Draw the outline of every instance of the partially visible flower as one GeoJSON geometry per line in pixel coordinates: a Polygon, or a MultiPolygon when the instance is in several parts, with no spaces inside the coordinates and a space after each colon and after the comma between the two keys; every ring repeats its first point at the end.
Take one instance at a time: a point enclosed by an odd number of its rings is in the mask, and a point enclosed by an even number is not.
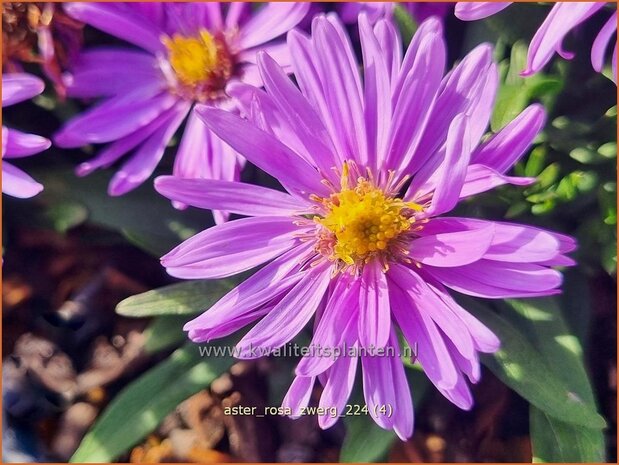
{"type": "Polygon", "coordinates": [[[2,4],[3,64],[5,71],[14,72],[22,72],[21,63],[40,63],[46,75],[51,79],[60,95],[64,97],[64,88],[62,84],[61,73],[68,65],[78,52],[82,44],[82,34],[83,24],[68,16],[53,3],[34,2],[30,3],[20,2],[8,2],[2,4]]]}
{"type": "MultiPolygon", "coordinates": [[[[43,186],[21,170],[5,161],[5,159],[20,158],[33,155],[49,148],[51,144],[49,140],[38,135],[28,134],[2,126],[2,192],[20,198],[28,198],[34,196],[43,190],[43,186]]],[[[2,75],[2,107],[6,107],[29,99],[41,93],[44,88],[44,83],[34,76],[22,73],[9,73],[2,75]]]]}
{"type": "MultiPolygon", "coordinates": [[[[545,20],[536,33],[531,42],[528,53],[526,69],[520,74],[524,76],[529,76],[538,72],[550,61],[555,52],[565,59],[572,59],[574,55],[563,49],[562,43],[566,35],[573,29],[602,9],[608,3],[604,2],[556,2],[545,20]]],[[[602,71],[607,50],[617,30],[617,14],[616,9],[599,32],[592,46],[591,57],[592,66],[598,72],[602,71]]],[[[463,20],[475,20],[488,17],[508,7],[512,2],[460,2],[456,5],[455,12],[456,16],[463,20]]],[[[612,71],[615,83],[617,79],[617,46],[616,41],[612,54],[612,71]]]]}
{"type": "MultiPolygon", "coordinates": [[[[308,403],[316,379],[324,386],[319,406],[343,409],[353,386],[359,360],[362,366],[364,395],[370,414],[381,427],[394,430],[402,439],[412,435],[413,407],[399,351],[398,330],[418,352],[419,360],[429,378],[448,399],[465,410],[474,404],[467,380],[476,383],[480,377],[479,352],[495,352],[500,343],[494,334],[452,299],[447,289],[484,298],[528,297],[557,294],[563,277],[553,266],[574,264],[565,254],[576,248],[572,238],[532,227],[502,222],[446,216],[460,200],[506,183],[528,185],[535,179],[509,177],[504,174],[521,158],[543,126],[546,114],[538,104],[527,108],[497,134],[481,142],[493,110],[499,75],[489,44],[482,44],[467,55],[451,72],[445,74],[446,53],[440,21],[433,17],[420,26],[403,58],[397,31],[388,20],[379,20],[374,27],[363,13],[358,19],[363,58],[363,80],[348,36],[336,15],[315,17],[311,37],[294,30],[287,35],[299,90],[266,52],[257,56],[265,91],[237,83],[228,85],[230,94],[245,95],[247,121],[229,112],[203,106],[196,110],[208,127],[257,166],[279,180],[287,192],[237,182],[161,177],[154,182],[159,192],[172,199],[202,208],[220,208],[248,217],[210,228],[187,240],[161,259],[169,274],[184,279],[218,279],[261,266],[265,266],[184,327],[193,341],[200,342],[228,335],[260,319],[236,346],[241,358],[256,358],[288,343],[316,316],[312,346],[344,351],[335,358],[314,353],[302,358],[284,404],[296,414],[308,403]],[[380,406],[390,406],[392,415],[380,415],[380,406]],[[365,353],[350,354],[345,348],[363,348],[365,353]]],[[[328,428],[338,417],[319,416],[320,427],[328,428]]]]}
{"type": "Polygon", "coordinates": [[[346,23],[356,23],[359,13],[363,12],[368,15],[368,20],[373,24],[383,18],[388,19],[392,19],[394,9],[396,5],[400,5],[408,11],[417,22],[422,22],[432,16],[443,18],[453,4],[446,2],[349,2],[338,4],[338,10],[342,20],[346,23]]]}
{"type": "Polygon", "coordinates": [[[292,28],[305,16],[309,7],[308,3],[269,3],[254,13],[244,2],[220,3],[85,3],[65,3],[66,11],[77,19],[135,45],[142,50],[107,46],[84,51],[66,79],[69,96],[85,98],[103,97],[99,104],[68,122],[54,138],[61,147],[79,147],[90,143],[110,144],[93,159],[80,165],[77,171],[79,175],[86,175],[98,168],[110,166],[129,152],[135,151],[114,176],[109,187],[109,195],[122,195],[137,187],[149,177],[159,162],[168,143],[182,123],[188,119],[177,153],[173,173],[180,177],[237,180],[244,161],[236,152],[205,128],[192,111],[194,104],[202,103],[233,111],[236,105],[225,92],[225,85],[234,78],[253,85],[262,85],[255,63],[258,50],[268,50],[282,66],[288,66],[290,59],[284,41],[274,41],[292,28]]]}

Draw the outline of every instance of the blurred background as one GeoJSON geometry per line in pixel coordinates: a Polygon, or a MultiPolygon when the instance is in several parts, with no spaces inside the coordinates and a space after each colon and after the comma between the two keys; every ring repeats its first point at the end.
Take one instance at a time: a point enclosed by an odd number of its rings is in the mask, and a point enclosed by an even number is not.
{"type": "MultiPolygon", "coordinates": [[[[45,185],[43,193],[28,201],[3,196],[2,356],[3,360],[3,461],[67,461],[111,402],[118,401],[107,416],[123,411],[123,418],[109,418],[97,435],[90,435],[74,459],[142,462],[309,461],[530,461],[534,416],[528,403],[485,367],[480,384],[473,387],[476,407],[464,413],[444,399],[416,370],[411,370],[416,413],[414,437],[404,444],[372,424],[368,418],[350,418],[323,432],[312,416],[293,421],[283,417],[225,416],[222,409],[230,405],[278,406],[289,384],[296,360],[279,358],[246,362],[197,360],[186,349],[182,324],[232,286],[230,282],[198,283],[118,304],[128,297],[175,283],[159,265],[158,257],[186,238],[213,224],[211,213],[194,209],[179,212],[153,190],[151,182],[118,199],[105,194],[113,169],[78,178],[74,166],[95,154],[96,146],[76,150],[52,149],[15,163],[45,185]]],[[[606,18],[593,18],[568,37],[566,48],[577,53],[573,61],[555,59],[545,72],[524,80],[517,74],[524,66],[527,44],[549,9],[547,5],[520,4],[484,21],[461,23],[448,11],[444,20],[451,65],[482,41],[496,43],[495,59],[500,63],[502,83],[490,130],[497,131],[532,101],[541,101],[549,112],[548,124],[530,154],[515,168],[518,175],[537,176],[540,182],[528,188],[502,187],[462,205],[456,214],[533,224],[575,236],[581,246],[575,254],[578,266],[568,270],[559,311],[567,332],[577,337],[598,409],[608,422],[601,444],[597,438],[591,447],[599,460],[616,461],[616,85],[592,69],[589,60],[590,44],[606,18]]],[[[3,3],[3,66],[16,59],[24,69],[45,79],[48,84],[41,97],[3,110],[3,124],[50,138],[62,123],[89,103],[65,99],[27,51],[36,50],[36,9],[42,14],[46,4],[3,3]]],[[[113,38],[63,17],[59,4],[53,17],[70,47],[115,43],[113,38]]],[[[400,7],[395,16],[406,40],[416,29],[415,19],[400,7]]],[[[275,181],[251,165],[242,173],[245,181],[272,185],[275,181]]],[[[156,174],[170,174],[176,142],[172,142],[156,174]]],[[[60,54],[57,65],[62,70],[66,55],[60,54]]]]}

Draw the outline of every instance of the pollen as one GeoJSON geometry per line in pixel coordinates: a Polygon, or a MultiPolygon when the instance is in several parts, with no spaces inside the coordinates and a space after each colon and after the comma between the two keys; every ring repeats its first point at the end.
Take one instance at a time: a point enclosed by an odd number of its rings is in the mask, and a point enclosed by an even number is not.
{"type": "Polygon", "coordinates": [[[168,51],[168,62],[175,75],[180,88],[196,100],[203,101],[213,98],[217,93],[222,91],[233,72],[233,61],[223,37],[215,36],[203,28],[196,36],[184,36],[176,33],[172,37],[164,36],[162,40],[168,51]]]}
{"type": "Polygon", "coordinates": [[[320,199],[325,209],[324,217],[316,216],[313,220],[323,226],[323,234],[319,245],[321,253],[328,255],[331,260],[340,260],[347,265],[361,265],[378,256],[389,256],[394,254],[394,246],[411,227],[415,221],[414,212],[422,209],[417,204],[405,201],[389,194],[374,185],[368,178],[360,176],[351,184],[350,179],[350,170],[348,164],[343,165],[340,191],[325,199],[320,199]]]}

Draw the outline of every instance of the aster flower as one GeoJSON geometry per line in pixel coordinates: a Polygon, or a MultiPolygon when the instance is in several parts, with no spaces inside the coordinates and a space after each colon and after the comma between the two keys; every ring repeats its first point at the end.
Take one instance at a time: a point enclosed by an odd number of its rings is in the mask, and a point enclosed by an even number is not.
{"type": "MultiPolygon", "coordinates": [[[[247,120],[219,109],[200,107],[197,111],[210,129],[256,165],[280,181],[286,192],[236,182],[160,177],[154,182],[159,192],[172,199],[202,208],[220,208],[246,217],[202,231],[160,259],[170,275],[186,279],[220,279],[263,265],[257,272],[184,327],[193,341],[202,342],[227,335],[259,319],[237,345],[239,358],[253,358],[288,343],[316,316],[312,347],[366,349],[367,353],[334,358],[309,355],[302,358],[284,404],[296,415],[307,402],[316,379],[324,386],[319,405],[342,410],[351,392],[359,360],[363,371],[363,389],[369,412],[381,427],[394,430],[402,439],[412,435],[413,408],[402,362],[398,355],[398,331],[418,350],[419,360],[429,378],[446,397],[464,410],[474,403],[466,379],[476,383],[480,376],[478,352],[495,352],[500,345],[495,335],[453,299],[447,289],[484,298],[531,297],[558,293],[562,275],[549,267],[573,263],[565,254],[576,247],[572,238],[524,225],[446,216],[461,199],[505,183],[530,184],[534,179],[509,177],[504,174],[526,151],[545,123],[543,108],[532,104],[493,137],[481,142],[493,108],[499,77],[490,44],[479,45],[445,76],[446,53],[440,21],[433,17],[420,26],[403,58],[397,32],[387,20],[379,20],[374,27],[364,13],[358,18],[363,57],[363,82],[345,29],[335,15],[315,17],[311,37],[294,30],[287,35],[300,92],[266,52],[257,56],[265,91],[241,84],[230,84],[228,92],[244,97],[247,120]],[[392,416],[376,414],[381,406],[391,406],[392,416]],[[370,352],[374,348],[384,348],[386,356],[370,352]]],[[[330,427],[338,419],[319,415],[320,427],[330,427]]]]}
{"type": "MultiPolygon", "coordinates": [[[[527,67],[521,74],[526,77],[539,72],[550,61],[555,52],[565,59],[572,59],[574,54],[563,49],[562,42],[568,33],[607,5],[607,2],[556,2],[553,7],[533,38],[530,45],[527,58],[527,67]]],[[[602,71],[605,59],[606,52],[617,29],[617,14],[616,9],[599,32],[592,46],[591,57],[592,66],[598,72],[602,71]]],[[[461,2],[456,5],[455,12],[456,16],[463,20],[475,20],[488,17],[508,7],[513,2],[461,2]]],[[[616,42],[612,55],[612,71],[615,83],[617,78],[617,47],[616,42]]]]}
{"type": "Polygon", "coordinates": [[[3,37],[2,46],[4,70],[10,72],[22,72],[21,63],[40,63],[47,77],[54,83],[56,90],[60,95],[64,97],[64,88],[61,77],[61,70],[65,69],[78,52],[82,44],[82,32],[83,24],[69,17],[53,3],[34,2],[30,3],[18,2],[2,3],[2,33],[3,37]]]}
{"type": "Polygon", "coordinates": [[[362,12],[367,13],[369,21],[373,24],[381,18],[392,19],[394,7],[398,4],[407,10],[417,22],[422,22],[432,16],[443,18],[452,4],[445,2],[347,2],[338,4],[338,11],[341,16],[342,21],[346,23],[356,23],[359,14],[362,12]]]}
{"type": "Polygon", "coordinates": [[[85,175],[98,168],[109,166],[129,152],[135,151],[114,176],[109,187],[109,195],[121,195],[135,188],[150,176],[163,155],[166,146],[181,124],[188,119],[176,156],[173,173],[178,176],[229,180],[238,179],[243,160],[237,153],[206,130],[191,110],[196,103],[207,104],[234,111],[235,104],[224,92],[227,82],[235,78],[253,85],[261,85],[255,62],[257,50],[267,50],[285,67],[289,61],[285,43],[273,41],[296,25],[306,15],[308,3],[271,3],[251,15],[248,3],[236,2],[227,4],[211,2],[199,3],[153,3],[129,4],[84,2],[66,4],[65,8],[71,16],[137,46],[142,50],[116,47],[105,47],[85,51],[67,79],[68,95],[81,98],[103,97],[102,101],[93,108],[69,121],[54,139],[61,147],[79,147],[90,143],[110,144],[93,159],[80,165],[77,171],[79,175],[85,175]]]}
{"type": "MultiPolygon", "coordinates": [[[[12,196],[20,198],[31,198],[43,190],[43,186],[21,170],[5,161],[5,159],[20,158],[33,155],[49,148],[51,144],[48,139],[32,134],[28,134],[2,126],[2,192],[12,196]]],[[[44,83],[36,77],[25,73],[8,73],[2,75],[2,107],[10,106],[29,99],[41,93],[44,88],[44,83]]]]}

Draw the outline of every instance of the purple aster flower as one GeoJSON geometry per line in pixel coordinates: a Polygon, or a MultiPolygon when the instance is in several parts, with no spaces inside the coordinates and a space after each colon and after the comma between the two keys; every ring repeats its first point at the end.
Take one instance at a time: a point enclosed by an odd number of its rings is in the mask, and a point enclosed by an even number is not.
{"type": "Polygon", "coordinates": [[[2,40],[3,64],[6,72],[23,72],[22,63],[39,63],[44,73],[53,83],[59,96],[64,98],[64,88],[61,77],[62,71],[75,56],[81,47],[82,43],[82,32],[83,24],[69,17],[53,3],[31,2],[7,2],[2,5],[2,40]]]}
{"type": "MultiPolygon", "coordinates": [[[[372,25],[382,18],[391,19],[393,15],[393,11],[396,5],[396,2],[345,2],[338,5],[338,10],[342,20],[346,23],[356,23],[358,16],[362,11],[368,15],[368,19],[372,25]]],[[[407,10],[417,22],[422,22],[432,16],[443,18],[452,4],[445,2],[399,2],[399,4],[407,10]]]]}
{"type": "MultiPolygon", "coordinates": [[[[522,72],[522,76],[529,76],[538,72],[550,61],[555,52],[566,59],[572,59],[574,54],[564,50],[562,44],[565,37],[569,32],[600,10],[608,3],[605,2],[557,2],[553,7],[531,41],[528,53],[526,69],[522,72]]],[[[591,54],[591,61],[594,69],[598,72],[602,71],[606,53],[611,41],[617,30],[617,14],[616,9],[599,32],[593,44],[591,54]]],[[[508,7],[512,2],[461,2],[456,5],[455,12],[457,17],[463,20],[475,20],[488,17],[508,7]]],[[[617,79],[617,47],[616,42],[612,55],[612,71],[615,83],[617,79]]]]}
{"type": "Polygon", "coordinates": [[[68,95],[81,98],[103,97],[102,101],[93,108],[70,121],[55,137],[57,144],[64,147],[79,147],[90,143],[109,144],[94,159],[79,165],[78,175],[85,175],[98,168],[109,166],[129,152],[133,153],[111,180],[109,191],[110,195],[121,195],[135,188],[150,176],[163,155],[166,146],[181,124],[188,119],[176,156],[173,173],[180,177],[237,180],[244,160],[237,153],[206,129],[191,110],[196,102],[234,111],[235,103],[225,94],[225,85],[234,78],[253,85],[261,85],[256,63],[256,52],[266,49],[283,66],[288,66],[289,58],[284,41],[273,41],[296,25],[306,14],[309,3],[270,3],[252,15],[248,4],[241,2],[225,3],[68,3],[65,8],[70,15],[90,25],[135,45],[141,49],[106,47],[85,51],[67,78],[68,95]]]}
{"type": "MultiPolygon", "coordinates": [[[[27,157],[48,149],[51,144],[48,139],[32,134],[28,134],[2,126],[2,192],[17,198],[31,198],[43,190],[43,186],[21,170],[3,160],[7,159],[27,157]]],[[[37,77],[23,73],[2,74],[2,107],[10,106],[29,99],[41,93],[44,88],[44,83],[37,77]]]]}
{"type": "MultiPolygon", "coordinates": [[[[172,199],[202,208],[220,208],[246,217],[202,231],[161,258],[169,274],[183,279],[212,279],[228,277],[261,265],[265,266],[184,327],[193,341],[201,342],[228,335],[259,319],[237,346],[240,358],[252,358],[288,343],[316,316],[312,347],[366,349],[366,353],[335,357],[303,356],[284,404],[295,414],[307,403],[316,378],[324,386],[319,405],[343,409],[351,392],[359,359],[363,372],[363,387],[368,409],[378,424],[405,439],[413,433],[413,409],[403,365],[398,355],[398,330],[418,352],[418,358],[429,378],[446,397],[464,410],[474,403],[467,383],[480,380],[479,352],[495,352],[500,345],[495,335],[450,297],[449,290],[485,298],[527,297],[557,294],[563,277],[552,266],[573,264],[565,254],[576,247],[571,238],[529,226],[448,216],[459,200],[506,183],[529,184],[535,180],[504,175],[525,152],[544,125],[545,115],[540,105],[531,105],[499,132],[481,143],[491,115],[499,79],[490,44],[479,45],[450,72],[445,74],[446,51],[440,21],[433,17],[421,25],[403,57],[396,29],[385,19],[372,26],[364,13],[358,19],[363,58],[363,81],[345,28],[334,14],[314,18],[311,37],[295,30],[287,35],[299,90],[266,52],[257,56],[265,91],[243,84],[230,84],[228,92],[244,97],[246,120],[229,112],[203,106],[197,110],[206,125],[247,159],[280,181],[286,192],[237,182],[161,177],[154,182],[159,192],[172,199]],[[376,407],[390,404],[393,416],[375,415],[376,407]],[[374,348],[384,348],[386,356],[370,352],[374,348]]],[[[330,427],[338,418],[318,417],[322,428],[330,427]]]]}

